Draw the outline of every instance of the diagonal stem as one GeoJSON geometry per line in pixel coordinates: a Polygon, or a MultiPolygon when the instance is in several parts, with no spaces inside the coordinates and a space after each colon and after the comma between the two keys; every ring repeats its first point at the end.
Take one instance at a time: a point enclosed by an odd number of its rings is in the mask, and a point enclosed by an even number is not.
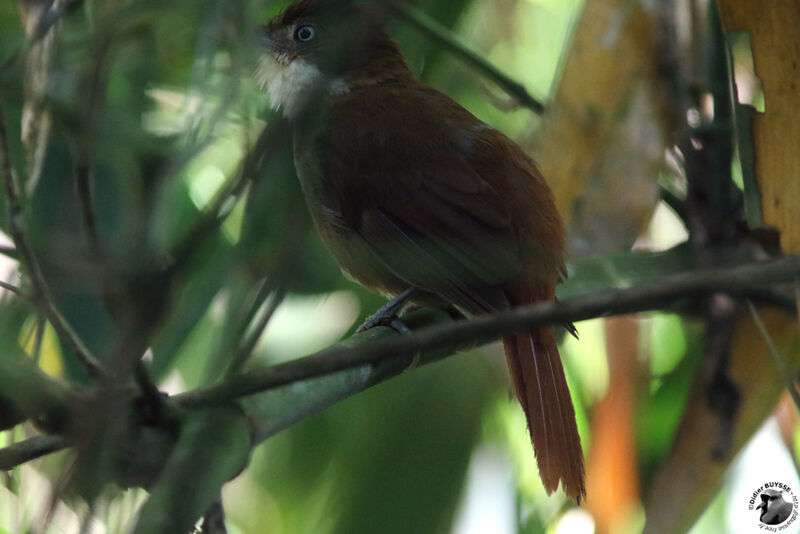
{"type": "Polygon", "coordinates": [[[107,374],[98,361],[54,304],[52,296],[43,276],[39,263],[28,244],[22,228],[23,215],[18,186],[15,174],[10,161],[10,154],[2,109],[0,109],[0,171],[3,175],[9,210],[9,230],[20,259],[28,269],[34,286],[36,300],[40,305],[48,319],[58,332],[60,336],[74,351],[78,359],[90,375],[94,377],[103,377],[107,374]]]}
{"type": "Polygon", "coordinates": [[[0,450],[0,471],[8,471],[24,463],[61,450],[68,446],[68,442],[63,436],[55,435],[40,435],[22,441],[0,450]]]}
{"type": "Polygon", "coordinates": [[[522,84],[499,70],[483,56],[473,51],[453,37],[449,31],[422,13],[400,2],[391,2],[387,5],[392,12],[422,34],[441,46],[491,80],[522,105],[539,114],[545,112],[545,106],[538,100],[531,96],[522,84]]]}
{"type": "Polygon", "coordinates": [[[800,393],[796,381],[792,378],[792,374],[783,356],[774,341],[762,319],[752,302],[748,299],[747,303],[753,319],[756,324],[766,343],[775,363],[778,373],[781,377],[794,402],[796,408],[800,413],[800,393]]]}

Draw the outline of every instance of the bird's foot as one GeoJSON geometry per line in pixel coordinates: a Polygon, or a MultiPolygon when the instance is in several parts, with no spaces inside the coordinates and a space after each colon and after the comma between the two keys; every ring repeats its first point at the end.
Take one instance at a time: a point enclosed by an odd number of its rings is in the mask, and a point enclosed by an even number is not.
{"type": "Polygon", "coordinates": [[[403,307],[417,292],[416,288],[412,287],[395,297],[386,304],[380,308],[373,314],[367,317],[365,321],[357,328],[356,333],[360,333],[378,326],[389,326],[399,333],[404,334],[409,333],[410,330],[397,315],[403,307]]]}
{"type": "Polygon", "coordinates": [[[396,317],[390,321],[388,325],[400,334],[406,334],[410,333],[410,328],[398,317],[396,317]]]}
{"type": "Polygon", "coordinates": [[[406,324],[395,314],[389,314],[381,313],[382,308],[375,313],[366,318],[366,320],[357,328],[356,333],[360,333],[378,326],[388,326],[392,328],[400,334],[406,334],[410,332],[410,330],[406,324]]]}

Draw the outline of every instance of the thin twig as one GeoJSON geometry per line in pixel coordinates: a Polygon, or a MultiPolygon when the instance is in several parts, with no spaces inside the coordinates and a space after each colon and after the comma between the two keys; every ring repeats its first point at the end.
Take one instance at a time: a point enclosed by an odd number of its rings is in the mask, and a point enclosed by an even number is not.
{"type": "MultiPolygon", "coordinates": [[[[259,310],[273,290],[268,276],[260,281],[259,288],[254,297],[247,299],[247,304],[242,304],[243,298],[233,295],[228,299],[226,323],[215,354],[206,366],[204,383],[212,383],[217,382],[220,370],[227,366],[223,378],[238,374],[238,369],[243,364],[237,361],[240,353],[239,348],[248,328],[251,324],[259,310]]],[[[236,245],[241,248],[242,244],[236,245]]]]}
{"type": "Polygon", "coordinates": [[[685,221],[687,216],[686,211],[685,200],[678,197],[679,196],[666,187],[660,185],[659,188],[661,198],[669,208],[673,210],[678,217],[683,221],[685,221]]]}
{"type": "Polygon", "coordinates": [[[174,260],[172,269],[178,272],[182,269],[200,246],[207,236],[211,235],[222,223],[233,208],[257,169],[263,167],[272,156],[271,147],[278,135],[284,135],[285,123],[278,123],[283,124],[283,128],[274,124],[268,125],[261,133],[255,145],[248,153],[244,160],[236,177],[228,182],[218,194],[189,233],[174,249],[172,253],[174,260]]]}
{"type": "Polygon", "coordinates": [[[62,20],[69,10],[77,6],[83,0],[66,0],[63,2],[54,4],[46,11],[43,14],[38,21],[33,33],[30,37],[27,43],[29,47],[36,43],[46,35],[52,27],[62,20]]]}
{"type": "Polygon", "coordinates": [[[0,281],[0,288],[4,289],[21,297],[26,298],[26,296],[20,288],[6,282],[0,281]]]}
{"type": "Polygon", "coordinates": [[[794,282],[795,295],[796,307],[795,312],[798,316],[798,321],[800,324],[800,276],[794,282]]]}
{"type": "Polygon", "coordinates": [[[788,257],[770,261],[691,272],[667,277],[657,283],[650,283],[635,287],[592,294],[559,301],[536,304],[464,321],[427,328],[405,335],[381,339],[354,347],[340,344],[315,355],[298,360],[242,374],[217,385],[184,393],[174,398],[185,406],[200,406],[225,402],[306,379],[317,377],[341,370],[375,363],[391,357],[405,357],[425,351],[450,347],[454,350],[471,343],[488,341],[504,334],[538,326],[653,310],[687,297],[694,298],[719,292],[746,293],[747,289],[794,279],[800,272],[800,257],[788,257]]]}
{"type": "Polygon", "coordinates": [[[419,11],[400,2],[391,2],[387,4],[389,9],[415,29],[478,71],[484,76],[491,80],[522,105],[539,114],[545,112],[545,105],[529,94],[523,85],[499,70],[481,55],[470,49],[454,37],[452,33],[424,14],[419,11]]]}
{"type": "Polygon", "coordinates": [[[92,205],[92,199],[90,183],[90,170],[88,160],[88,156],[82,152],[78,157],[78,163],[75,170],[76,178],[76,190],[84,228],[92,254],[96,261],[100,262],[101,252],[94,211],[92,205]]]}
{"type": "Polygon", "coordinates": [[[92,153],[91,138],[95,133],[98,114],[103,102],[102,98],[105,93],[107,78],[106,68],[112,45],[110,36],[106,36],[94,48],[95,59],[89,80],[84,112],[86,141],[78,140],[75,169],[76,191],[83,224],[92,255],[101,272],[101,280],[106,276],[103,256],[99,238],[91,188],[91,165],[92,153]]]}
{"type": "Polygon", "coordinates": [[[795,381],[792,377],[792,373],[780,351],[766,327],[758,312],[752,302],[748,299],[747,303],[753,318],[767,345],[775,363],[779,375],[780,375],[794,402],[796,408],[800,413],[800,394],[795,381]]]}
{"type": "Polygon", "coordinates": [[[9,230],[21,260],[27,266],[34,287],[36,300],[40,305],[48,319],[58,332],[61,338],[72,347],[79,361],[92,376],[99,377],[107,375],[100,364],[56,307],[37,260],[28,244],[22,228],[23,217],[17,181],[10,161],[7,134],[5,129],[3,112],[0,107],[0,168],[3,174],[9,210],[9,230]]]}
{"type": "Polygon", "coordinates": [[[42,314],[37,314],[37,318],[35,328],[34,344],[32,354],[35,363],[38,366],[40,362],[41,358],[43,342],[46,325],[47,324],[42,314]]]}
{"type": "Polygon", "coordinates": [[[94,502],[90,504],[88,509],[83,512],[83,516],[81,522],[79,534],[91,534],[95,516],[96,512],[96,503],[94,502]]]}
{"type": "Polygon", "coordinates": [[[17,259],[18,255],[17,251],[14,247],[4,246],[0,246],[0,255],[3,255],[13,259],[17,259]]]}
{"type": "MultiPolygon", "coordinates": [[[[269,294],[269,299],[259,319],[242,342],[231,361],[225,376],[229,377],[239,373],[252,355],[255,348],[263,332],[277,309],[283,300],[285,295],[285,290],[281,289],[277,289],[269,294]]],[[[252,316],[244,324],[245,328],[251,323],[252,316]]],[[[254,306],[253,313],[257,312],[260,306],[254,306]]]]}
{"type": "Polygon", "coordinates": [[[201,534],[227,534],[225,523],[225,516],[222,498],[220,495],[220,498],[213,504],[211,508],[206,514],[203,519],[203,523],[201,529],[201,534]]]}
{"type": "Polygon", "coordinates": [[[730,376],[730,366],[731,352],[738,308],[738,301],[722,291],[709,296],[706,310],[704,371],[703,375],[708,377],[706,388],[706,402],[717,423],[717,427],[714,433],[716,437],[711,453],[714,458],[719,459],[729,458],[734,448],[734,434],[735,426],[742,402],[741,392],[730,376]]]}
{"type": "Polygon", "coordinates": [[[57,435],[40,435],[25,440],[0,450],[0,471],[8,471],[24,463],[66,448],[69,444],[65,437],[57,435]]]}

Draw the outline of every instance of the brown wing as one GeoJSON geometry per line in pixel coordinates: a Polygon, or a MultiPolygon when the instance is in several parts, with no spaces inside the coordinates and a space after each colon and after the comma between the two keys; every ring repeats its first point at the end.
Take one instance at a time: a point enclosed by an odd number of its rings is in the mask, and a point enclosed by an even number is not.
{"type": "Polygon", "coordinates": [[[447,98],[424,88],[369,91],[372,96],[352,95],[352,103],[338,107],[340,115],[333,118],[331,137],[336,158],[329,161],[326,173],[345,199],[360,198],[358,203],[342,201],[350,209],[343,215],[379,260],[397,276],[409,284],[437,294],[469,313],[478,313],[506,307],[508,303],[500,286],[520,271],[521,263],[519,240],[511,216],[499,194],[470,164],[470,151],[480,144],[480,133],[486,126],[447,98]],[[431,105],[449,106],[453,121],[441,122],[441,112],[431,105]]]}
{"type": "MultiPolygon", "coordinates": [[[[507,307],[553,298],[553,287],[563,264],[561,224],[547,188],[531,160],[506,138],[492,130],[443,95],[421,87],[374,90],[351,96],[332,121],[333,155],[324,174],[338,192],[346,224],[362,239],[367,249],[397,277],[409,284],[436,293],[468,313],[477,314],[507,307]]],[[[516,392],[526,414],[542,479],[549,494],[562,483],[567,494],[578,500],[585,494],[582,455],[573,409],[552,329],[545,328],[504,338],[509,366],[516,392]]]]}

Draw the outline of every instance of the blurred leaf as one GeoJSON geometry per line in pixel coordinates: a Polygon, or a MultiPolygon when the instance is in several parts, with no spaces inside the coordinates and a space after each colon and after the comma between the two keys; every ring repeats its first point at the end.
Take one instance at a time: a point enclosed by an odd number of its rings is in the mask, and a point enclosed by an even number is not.
{"type": "Polygon", "coordinates": [[[253,461],[252,472],[281,509],[281,519],[272,518],[269,523],[276,532],[390,532],[447,533],[473,445],[480,436],[480,418],[489,392],[483,362],[474,356],[464,355],[395,379],[336,406],[324,413],[273,438],[258,451],[253,461]]]}
{"type": "MultiPolygon", "coordinates": [[[[49,322],[46,321],[42,338],[41,353],[39,356],[39,366],[46,374],[56,377],[63,377],[63,357],[56,331],[49,322]]],[[[19,338],[20,344],[30,357],[35,357],[36,334],[38,319],[31,317],[22,328],[19,338]]]]}
{"type": "Polygon", "coordinates": [[[544,175],[553,189],[556,203],[568,226],[569,247],[574,256],[628,249],[649,221],[658,200],[656,179],[663,164],[669,129],[655,70],[658,64],[653,36],[655,23],[653,13],[642,3],[623,0],[597,0],[586,4],[574,32],[574,39],[563,65],[563,73],[535,150],[537,160],[544,175]],[[564,146],[570,147],[570,157],[564,157],[564,146]]]}
{"type": "Polygon", "coordinates": [[[177,532],[189,532],[199,518],[205,513],[220,494],[223,485],[238,474],[247,464],[250,452],[250,437],[247,423],[241,413],[236,409],[217,407],[196,412],[189,415],[183,423],[180,436],[162,473],[150,489],[150,497],[142,508],[134,532],[140,534],[173,534],[177,532]]]}
{"type": "Polygon", "coordinates": [[[610,532],[628,518],[636,508],[640,499],[638,469],[634,439],[634,400],[642,383],[638,360],[642,338],[638,321],[632,316],[608,318],[604,321],[606,337],[609,372],[609,385],[607,394],[594,407],[591,430],[592,445],[588,455],[586,484],[587,488],[586,507],[592,514],[598,532],[610,532]]]}
{"type": "Polygon", "coordinates": [[[792,178],[800,164],[800,155],[787,144],[800,136],[800,127],[796,118],[796,104],[800,97],[800,84],[795,82],[787,83],[788,79],[797,80],[800,73],[797,54],[782,54],[783,49],[800,40],[800,15],[793,0],[783,0],[773,3],[769,17],[765,17],[752,3],[740,0],[719,0],[719,7],[724,28],[727,32],[738,31],[749,32],[756,72],[761,82],[766,102],[765,113],[753,116],[753,140],[755,147],[756,173],[760,187],[764,225],[780,229],[782,249],[786,253],[800,253],[800,229],[795,202],[800,198],[800,181],[792,178]]]}
{"type": "MultiPolygon", "coordinates": [[[[703,357],[703,333],[701,325],[694,321],[685,321],[682,328],[687,342],[686,348],[676,367],[666,374],[660,374],[655,376],[648,396],[641,392],[636,405],[637,446],[640,475],[643,487],[649,487],[657,469],[667,456],[684,412],[692,383],[703,357]]],[[[672,339],[654,334],[652,344],[670,344],[672,339]]]]}
{"type": "MultiPolygon", "coordinates": [[[[770,360],[769,349],[763,337],[754,333],[757,329],[749,313],[745,311],[738,315],[727,372],[741,395],[742,404],[735,420],[730,454],[722,458],[715,454],[722,431],[721,426],[724,422],[710,407],[708,395],[713,369],[702,368],[695,378],[681,423],[669,454],[659,467],[651,485],[646,502],[647,521],[646,534],[685,532],[705,508],[713,496],[730,461],[772,411],[783,389],[782,382],[774,365],[763,363],[770,360]]],[[[800,344],[795,317],[782,311],[762,308],[758,311],[794,372],[800,365],[800,344]]]]}

